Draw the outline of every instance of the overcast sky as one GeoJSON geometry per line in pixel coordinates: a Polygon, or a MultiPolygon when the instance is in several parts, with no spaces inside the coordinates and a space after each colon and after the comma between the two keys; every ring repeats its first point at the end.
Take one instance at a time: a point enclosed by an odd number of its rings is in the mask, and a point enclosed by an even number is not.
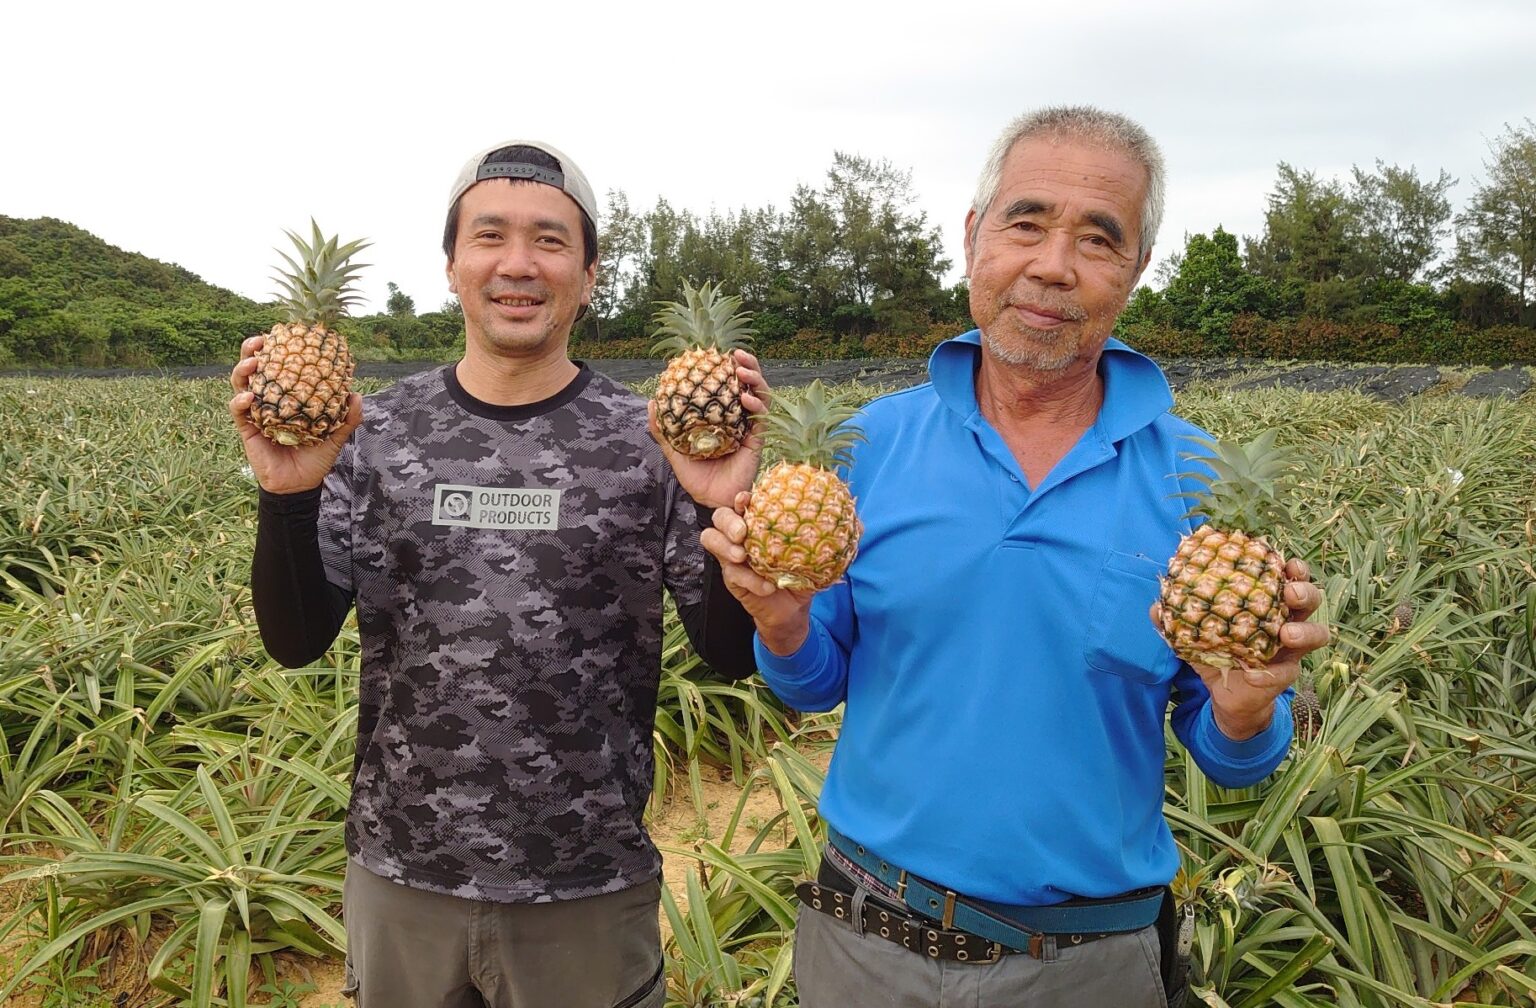
{"type": "Polygon", "coordinates": [[[1530,0],[1207,2],[984,3],[962,0],[918,4],[778,1],[770,4],[545,2],[541,4],[290,2],[109,3],[18,0],[1,8],[0,215],[63,218],[125,249],[185,267],[208,281],[261,301],[271,299],[274,249],[313,215],[328,232],[371,239],[363,285],[369,310],[380,310],[390,280],[430,311],[448,297],[439,245],[447,190],[458,167],[473,152],[509,137],[542,137],[578,161],[600,196],[621,188],[638,211],[661,197],[697,212],[788,205],[796,184],[821,185],[836,149],[910,169],[919,207],[940,230],[959,279],[960,228],[986,147],[1010,117],[1040,104],[1091,103],[1130,114],[1162,142],[1169,168],[1168,208],[1153,263],[1183,247],[1183,235],[1223,226],[1236,234],[1257,234],[1278,161],[1340,178],[1379,159],[1433,179],[1442,167],[1459,180],[1449,195],[1458,210],[1483,174],[1490,138],[1536,114],[1536,4],[1530,0]]]}

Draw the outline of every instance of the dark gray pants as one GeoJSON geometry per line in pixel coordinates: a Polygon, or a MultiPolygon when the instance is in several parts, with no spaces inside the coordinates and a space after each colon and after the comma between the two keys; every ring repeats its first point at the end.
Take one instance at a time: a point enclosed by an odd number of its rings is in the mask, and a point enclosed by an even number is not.
{"type": "Polygon", "coordinates": [[[533,904],[501,904],[463,899],[393,884],[350,860],[342,900],[348,938],[347,991],[364,1008],[661,1008],[667,990],[661,966],[658,914],[660,881],[652,881],[620,892],[575,900],[533,904]]]}
{"type": "Polygon", "coordinates": [[[1008,955],[993,964],[971,964],[930,959],[877,936],[855,934],[850,924],[803,905],[799,913],[794,950],[794,973],[802,1008],[1079,1008],[1167,1008],[1159,961],[1160,943],[1155,927],[1060,949],[1055,961],[1042,961],[1023,954],[1008,955]]]}

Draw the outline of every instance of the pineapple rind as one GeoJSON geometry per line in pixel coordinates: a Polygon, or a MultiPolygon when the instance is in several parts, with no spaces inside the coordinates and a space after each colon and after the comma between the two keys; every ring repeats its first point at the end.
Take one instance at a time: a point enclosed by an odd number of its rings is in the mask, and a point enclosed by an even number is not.
{"type": "Polygon", "coordinates": [[[1323,718],[1322,706],[1312,683],[1305,679],[1296,683],[1294,697],[1292,701],[1293,728],[1295,737],[1305,740],[1310,740],[1318,734],[1323,718]]]}
{"type": "Polygon", "coordinates": [[[818,466],[780,461],[758,479],[745,515],[747,530],[745,545],[749,566],[760,575],[775,582],[780,588],[819,590],[840,581],[855,556],[862,526],[856,514],[854,498],[836,474],[818,466]]]}
{"type": "Polygon", "coordinates": [[[658,423],[667,442],[675,449],[691,457],[705,459],[721,457],[735,451],[747,437],[751,422],[740,399],[741,390],[732,355],[710,348],[695,348],[671,360],[660,377],[654,398],[658,408],[658,423]]]}
{"type": "Polygon", "coordinates": [[[1169,563],[1167,575],[1161,579],[1161,631],[1178,657],[1189,662],[1219,668],[1224,674],[1232,670],[1262,670],[1279,650],[1279,631],[1290,615],[1283,598],[1284,557],[1262,538],[1205,525],[1186,536],[1169,563]]]}
{"type": "Polygon", "coordinates": [[[256,353],[257,367],[250,380],[250,389],[255,396],[249,411],[250,418],[265,436],[287,446],[306,445],[322,440],[345,419],[354,363],[343,337],[320,326],[309,327],[290,323],[278,323],[267,335],[262,349],[256,353]]]}

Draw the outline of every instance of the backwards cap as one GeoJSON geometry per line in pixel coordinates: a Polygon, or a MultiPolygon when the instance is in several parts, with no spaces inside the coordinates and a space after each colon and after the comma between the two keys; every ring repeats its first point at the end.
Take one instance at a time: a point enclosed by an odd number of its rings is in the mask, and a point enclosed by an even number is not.
{"type": "Polygon", "coordinates": [[[483,150],[468,160],[460,170],[450,191],[448,206],[450,213],[458,199],[472,186],[482,180],[498,178],[523,179],[541,182],[561,190],[574,201],[594,226],[597,218],[595,198],[587,178],[571,159],[549,144],[532,140],[508,140],[483,150]],[[489,155],[504,148],[519,146],[535,148],[550,156],[562,167],[558,170],[523,162],[485,162],[489,155]]]}

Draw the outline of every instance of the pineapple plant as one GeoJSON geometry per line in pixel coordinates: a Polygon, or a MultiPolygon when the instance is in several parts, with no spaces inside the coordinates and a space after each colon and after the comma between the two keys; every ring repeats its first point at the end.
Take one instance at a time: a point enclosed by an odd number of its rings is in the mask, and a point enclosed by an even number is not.
{"type": "Polygon", "coordinates": [[[1158,628],[1180,659],[1220,669],[1224,689],[1229,671],[1263,669],[1280,648],[1279,631],[1290,615],[1283,597],[1285,556],[1264,537],[1261,530],[1288,525],[1284,508],[1275,494],[1275,482],[1291,465],[1275,444],[1275,431],[1267,431],[1246,445],[1192,436],[1210,453],[1187,452],[1183,458],[1205,460],[1216,476],[1198,470],[1180,475],[1204,484],[1203,492],[1179,495],[1196,501],[1184,517],[1203,516],[1206,522],[1181,540],[1161,581],[1158,628]]]}
{"type": "Polygon", "coordinates": [[[1304,740],[1310,740],[1316,737],[1321,728],[1323,712],[1314,681],[1310,674],[1305,674],[1295,683],[1295,692],[1292,702],[1294,737],[1304,740]]]}
{"type": "Polygon", "coordinates": [[[309,243],[293,232],[286,232],[298,252],[298,259],[278,251],[289,267],[274,278],[283,289],[278,298],[286,318],[271,329],[256,356],[258,364],[249,381],[254,398],[248,415],[263,435],[281,444],[289,446],[313,444],[323,439],[345,419],[354,366],[345,338],[332,327],[359,299],[354,286],[357,272],[364,267],[349,260],[368,244],[361,240],[339,245],[336,237],[326,238],[312,218],[312,238],[309,243]]]}
{"type": "Polygon", "coordinates": [[[710,459],[729,455],[740,447],[750,431],[751,419],[742,403],[733,350],[749,346],[753,332],[748,315],[738,313],[742,300],[736,296],[722,296],[719,286],[707,282],[696,290],[684,280],[682,302],[666,302],[654,317],[659,337],[651,352],[670,356],[654,394],[659,428],[670,446],[691,458],[710,459]]]}
{"type": "Polygon", "coordinates": [[[845,423],[857,410],[827,400],[820,379],[812,382],[798,402],[787,405],[780,399],[767,416],[769,446],[781,459],[757,477],[744,518],[747,526],[745,546],[749,567],[785,590],[820,590],[838,581],[852,562],[862,530],[851,491],[833,470],[848,461],[852,444],[864,438],[861,431],[845,423]]]}

